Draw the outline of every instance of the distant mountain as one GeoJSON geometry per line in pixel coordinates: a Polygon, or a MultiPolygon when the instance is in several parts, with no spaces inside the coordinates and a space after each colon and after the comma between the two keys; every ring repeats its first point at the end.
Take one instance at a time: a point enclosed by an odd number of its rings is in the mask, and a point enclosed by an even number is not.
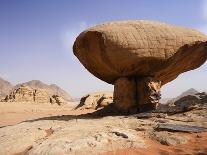
{"type": "Polygon", "coordinates": [[[186,96],[190,95],[194,95],[200,92],[194,89],[195,88],[191,88],[185,91],[175,98],[170,99],[168,100],[164,100],[166,101],[162,103],[169,103],[174,102],[186,96]]]}
{"type": "Polygon", "coordinates": [[[200,92],[194,89],[195,88],[191,88],[186,91],[182,93],[178,96],[175,98],[173,99],[176,100],[177,100],[185,96],[192,95],[194,95],[200,92]]]}
{"type": "Polygon", "coordinates": [[[4,98],[7,94],[9,94],[13,87],[13,85],[9,82],[1,78],[0,79],[0,98],[4,98]]]}
{"type": "Polygon", "coordinates": [[[71,101],[72,99],[72,97],[65,91],[58,86],[54,84],[48,85],[38,80],[33,80],[28,82],[27,82],[16,85],[15,88],[17,88],[21,86],[22,85],[28,86],[34,89],[43,89],[47,90],[47,91],[50,96],[55,95],[61,96],[64,99],[68,101],[71,101]]]}

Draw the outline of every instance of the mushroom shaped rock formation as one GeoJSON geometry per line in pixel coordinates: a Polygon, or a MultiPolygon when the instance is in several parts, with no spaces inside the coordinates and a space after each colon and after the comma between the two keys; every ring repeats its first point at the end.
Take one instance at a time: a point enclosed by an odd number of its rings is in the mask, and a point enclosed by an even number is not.
{"type": "Polygon", "coordinates": [[[179,74],[199,67],[207,60],[207,36],[195,30],[153,21],[136,20],[138,21],[123,21],[113,22],[95,26],[84,31],[77,37],[73,47],[74,54],[85,67],[87,70],[100,79],[106,82],[114,85],[114,103],[115,107],[123,111],[128,111],[131,109],[138,111],[142,111],[146,110],[155,109],[161,96],[160,91],[161,86],[175,79],[179,74]]]}

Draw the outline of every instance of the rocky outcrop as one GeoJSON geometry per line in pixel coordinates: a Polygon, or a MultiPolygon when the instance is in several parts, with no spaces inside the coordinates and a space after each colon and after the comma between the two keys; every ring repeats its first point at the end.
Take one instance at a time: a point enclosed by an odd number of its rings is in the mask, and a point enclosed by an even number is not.
{"type": "Polygon", "coordinates": [[[22,85],[28,86],[34,89],[42,89],[47,90],[47,91],[49,95],[49,96],[53,97],[51,96],[56,95],[61,97],[65,100],[68,101],[72,100],[72,97],[65,91],[58,86],[54,84],[48,85],[38,80],[34,80],[27,82],[20,84],[19,84],[16,86],[14,87],[18,88],[20,85],[24,84],[22,85]]]}
{"type": "Polygon", "coordinates": [[[6,95],[8,95],[11,90],[12,90],[13,86],[11,83],[1,78],[0,79],[0,101],[1,99],[6,97],[6,95]]]}
{"type": "Polygon", "coordinates": [[[193,95],[188,95],[181,97],[180,97],[176,100],[172,100],[170,101],[166,104],[159,104],[158,109],[154,111],[158,112],[174,114],[176,113],[180,113],[192,110],[193,109],[202,108],[207,106],[207,93],[205,92],[201,92],[203,93],[197,93],[193,95]]]}
{"type": "Polygon", "coordinates": [[[6,96],[4,100],[6,101],[4,102],[34,102],[43,103],[47,103],[49,102],[49,98],[50,98],[46,90],[42,89],[34,89],[28,86],[22,85],[16,89],[13,90],[10,94],[6,96]]]}
{"type": "Polygon", "coordinates": [[[57,95],[52,95],[51,97],[47,91],[48,90],[42,89],[34,89],[28,86],[24,85],[20,85],[19,87],[13,90],[10,94],[5,97],[2,101],[7,102],[28,102],[43,103],[47,103],[56,104],[60,105],[68,103],[63,98],[57,95]]]}
{"type": "Polygon", "coordinates": [[[50,103],[53,104],[63,105],[67,103],[68,101],[63,98],[63,97],[56,95],[52,95],[50,98],[50,103]]]}
{"type": "Polygon", "coordinates": [[[179,100],[174,101],[174,105],[176,106],[180,106],[184,108],[189,106],[200,105],[206,104],[207,106],[207,93],[205,92],[201,92],[203,93],[197,93],[194,95],[188,95],[178,99],[179,100]]]}
{"type": "Polygon", "coordinates": [[[96,109],[107,106],[108,105],[112,103],[113,101],[113,93],[111,92],[95,92],[97,93],[92,93],[88,94],[81,98],[80,103],[75,109],[96,109]]]}
{"type": "Polygon", "coordinates": [[[74,53],[80,61],[86,68],[90,72],[98,78],[111,84],[115,84],[114,92],[120,92],[120,96],[116,94],[114,99],[115,103],[115,107],[124,111],[127,111],[133,108],[134,102],[136,102],[136,109],[155,109],[157,107],[157,103],[160,97],[160,87],[165,84],[175,79],[180,74],[187,71],[195,69],[202,65],[207,60],[207,36],[195,30],[153,21],[142,21],[127,21],[113,22],[95,26],[86,30],[79,35],[76,40],[73,47],[74,53]],[[130,80],[130,84],[134,83],[135,90],[126,88],[126,90],[116,90],[120,88],[120,86],[116,86],[122,78],[129,79],[120,81],[126,81],[126,86],[130,80]],[[156,90],[151,92],[151,90],[149,86],[152,81],[156,86],[156,90]],[[116,102],[117,101],[128,101],[125,104],[116,102]],[[135,101],[134,96],[138,96],[135,101]],[[127,103],[131,103],[130,105],[126,106],[127,103]],[[147,108],[142,106],[148,105],[147,108]],[[127,92],[129,91],[135,91],[133,92],[127,92]]]}

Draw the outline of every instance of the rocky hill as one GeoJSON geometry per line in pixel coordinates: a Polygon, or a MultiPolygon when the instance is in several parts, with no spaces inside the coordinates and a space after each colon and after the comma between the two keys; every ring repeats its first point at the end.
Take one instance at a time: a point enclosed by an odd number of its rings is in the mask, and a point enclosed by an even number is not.
{"type": "Polygon", "coordinates": [[[42,89],[34,89],[28,86],[22,85],[17,88],[12,90],[9,95],[6,96],[5,101],[8,102],[49,102],[49,96],[46,90],[42,89]]]}
{"type": "Polygon", "coordinates": [[[177,97],[166,100],[165,101],[164,103],[162,98],[161,100],[163,101],[160,103],[168,104],[173,103],[182,98],[186,96],[187,96],[191,95],[189,96],[194,95],[200,92],[196,90],[197,89],[191,88],[187,90],[182,93],[178,96],[177,97]]]}
{"type": "Polygon", "coordinates": [[[185,91],[175,98],[173,99],[176,100],[177,100],[185,96],[192,95],[194,95],[200,92],[196,90],[197,89],[191,88],[185,91]]]}
{"type": "Polygon", "coordinates": [[[15,86],[14,86],[9,82],[1,78],[0,79],[0,101],[13,102],[34,102],[32,101],[39,102],[44,102],[57,103],[59,104],[67,102],[72,100],[72,97],[65,91],[55,84],[48,85],[38,80],[34,80],[27,82],[18,84],[15,86]]]}
{"type": "Polygon", "coordinates": [[[0,79],[0,98],[4,98],[7,94],[10,94],[8,93],[12,90],[13,86],[11,83],[1,78],[0,79]]]}
{"type": "Polygon", "coordinates": [[[61,96],[64,100],[71,101],[72,99],[72,97],[65,91],[58,86],[54,84],[49,85],[42,82],[38,80],[34,80],[30,81],[16,85],[15,88],[17,88],[21,86],[22,85],[28,86],[34,89],[43,89],[47,91],[49,95],[49,96],[58,95],[56,96],[61,96]]]}
{"type": "Polygon", "coordinates": [[[19,87],[13,89],[10,93],[10,94],[5,97],[2,101],[5,102],[29,102],[44,103],[48,103],[62,105],[67,103],[69,101],[64,100],[61,96],[55,95],[49,95],[48,91],[46,89],[42,89],[38,88],[35,89],[29,86],[24,85],[20,85],[19,87]]]}

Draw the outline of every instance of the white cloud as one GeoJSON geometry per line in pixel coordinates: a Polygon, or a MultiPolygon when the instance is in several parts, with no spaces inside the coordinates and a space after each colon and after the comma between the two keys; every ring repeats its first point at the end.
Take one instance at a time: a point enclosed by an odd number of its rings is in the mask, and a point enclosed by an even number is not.
{"type": "Polygon", "coordinates": [[[66,51],[64,52],[70,55],[70,59],[73,61],[75,61],[75,56],[74,56],[72,51],[73,51],[72,49],[74,42],[76,38],[79,34],[90,26],[91,25],[84,21],[80,21],[82,22],[78,22],[73,24],[66,24],[64,25],[62,30],[61,33],[61,39],[63,51],[66,51]]]}
{"type": "Polygon", "coordinates": [[[9,80],[10,76],[9,75],[4,73],[0,73],[0,78],[3,78],[5,80],[9,80]]]}
{"type": "Polygon", "coordinates": [[[89,23],[88,25],[87,22],[83,21],[72,25],[67,25],[63,26],[65,27],[63,31],[61,36],[62,38],[64,48],[68,50],[68,51],[72,51],[72,47],[75,40],[78,35],[84,30],[89,27],[89,23]]]}

